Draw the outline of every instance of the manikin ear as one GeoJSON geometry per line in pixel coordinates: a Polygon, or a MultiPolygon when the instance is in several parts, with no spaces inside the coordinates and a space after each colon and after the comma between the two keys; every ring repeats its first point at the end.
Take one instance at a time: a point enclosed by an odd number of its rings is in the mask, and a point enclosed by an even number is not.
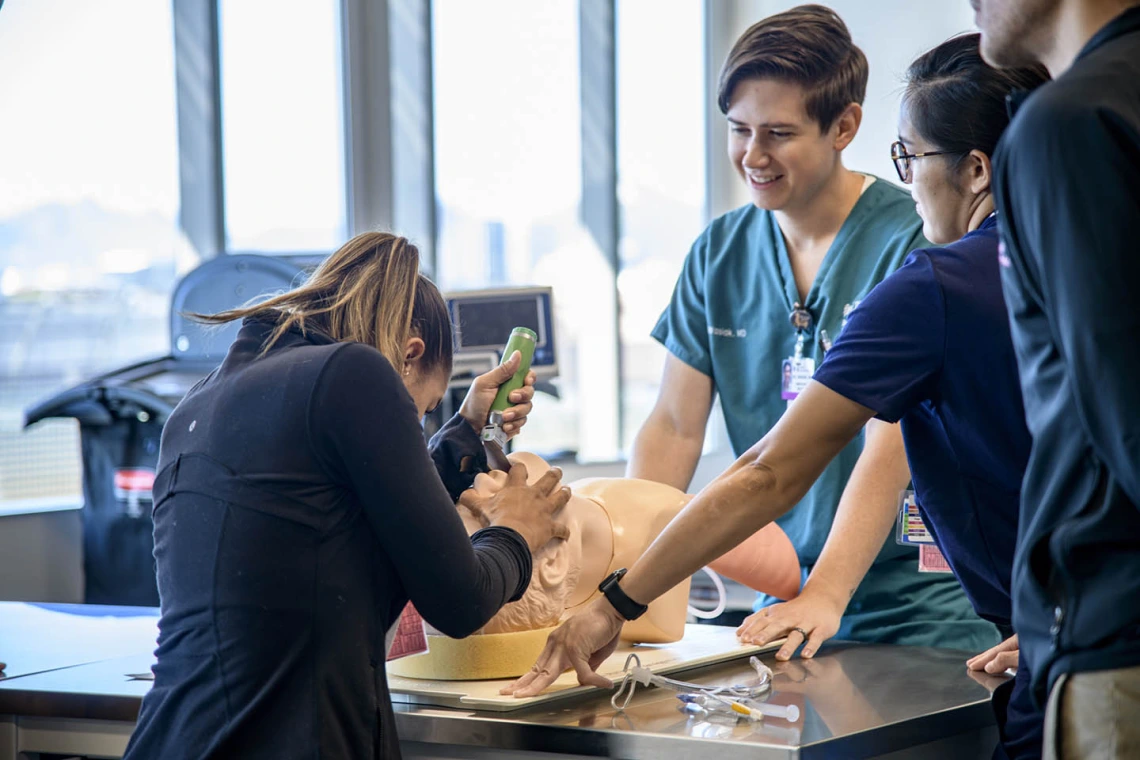
{"type": "Polygon", "coordinates": [[[857,103],[850,103],[839,116],[830,130],[834,133],[833,146],[836,151],[841,151],[847,148],[854,139],[861,124],[863,112],[861,106],[857,103]]]}
{"type": "Polygon", "coordinates": [[[569,540],[565,539],[555,538],[542,548],[534,559],[534,576],[539,582],[544,591],[551,592],[564,584],[571,569],[571,556],[569,540]]]}
{"type": "Polygon", "coordinates": [[[981,151],[974,149],[963,160],[960,172],[963,183],[973,194],[977,195],[990,192],[992,177],[992,165],[988,156],[981,151]]]}

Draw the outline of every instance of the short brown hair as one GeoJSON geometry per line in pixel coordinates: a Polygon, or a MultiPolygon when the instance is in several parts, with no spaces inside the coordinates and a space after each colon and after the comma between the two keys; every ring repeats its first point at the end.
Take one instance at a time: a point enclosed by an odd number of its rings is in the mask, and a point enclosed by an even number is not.
{"type": "Polygon", "coordinates": [[[865,55],[853,42],[847,26],[834,10],[818,5],[803,5],[766,18],[750,27],[736,42],[727,57],[719,77],[717,102],[721,112],[727,114],[733,92],[741,81],[757,78],[770,78],[798,84],[805,90],[807,115],[820,124],[821,131],[827,131],[847,106],[853,102],[861,105],[865,96],[869,65],[865,55]]]}
{"type": "Polygon", "coordinates": [[[419,254],[417,248],[403,237],[381,232],[366,232],[353,238],[322,262],[302,286],[257,304],[209,315],[195,314],[186,315],[203,322],[219,324],[249,317],[274,320],[277,326],[262,348],[266,352],[287,330],[295,326],[303,331],[310,325],[339,341],[353,341],[373,346],[401,373],[404,365],[404,346],[409,337],[418,336],[425,342],[425,350],[421,362],[425,373],[439,368],[450,374],[452,366],[452,328],[445,302],[435,285],[419,271],[419,254]]]}

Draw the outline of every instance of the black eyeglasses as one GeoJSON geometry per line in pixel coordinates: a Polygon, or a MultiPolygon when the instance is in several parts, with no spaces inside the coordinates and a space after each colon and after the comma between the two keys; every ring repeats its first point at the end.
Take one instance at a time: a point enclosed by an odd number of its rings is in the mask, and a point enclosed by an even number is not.
{"type": "Polygon", "coordinates": [[[909,184],[911,180],[911,160],[918,158],[931,156],[946,155],[960,153],[960,151],[931,151],[913,154],[906,153],[905,147],[901,141],[896,141],[891,146],[891,157],[901,182],[909,184]]]}

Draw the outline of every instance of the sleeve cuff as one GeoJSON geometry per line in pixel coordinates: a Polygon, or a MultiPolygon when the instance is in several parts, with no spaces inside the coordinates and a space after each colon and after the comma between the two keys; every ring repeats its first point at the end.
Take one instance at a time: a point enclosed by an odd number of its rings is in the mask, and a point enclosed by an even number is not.
{"type": "Polygon", "coordinates": [[[892,424],[900,422],[904,410],[892,409],[892,405],[880,398],[861,392],[857,386],[837,382],[830,372],[820,374],[818,370],[812,379],[836,393],[855,403],[859,404],[875,412],[875,419],[892,424]]]}
{"type": "Polygon", "coordinates": [[[707,354],[697,354],[683,346],[668,333],[659,334],[656,330],[650,335],[678,359],[690,367],[707,376],[712,377],[712,369],[711,362],[707,354]]]}
{"type": "Polygon", "coordinates": [[[437,471],[454,503],[464,491],[471,487],[477,474],[489,471],[485,450],[480,437],[465,419],[457,414],[450,419],[432,438],[429,444],[429,450],[437,471]]]}
{"type": "Polygon", "coordinates": [[[492,526],[473,533],[471,539],[473,545],[482,547],[492,545],[502,549],[504,555],[513,560],[518,572],[518,580],[513,592],[508,598],[506,602],[514,602],[520,600],[529,586],[533,570],[532,563],[532,557],[528,546],[522,536],[516,531],[510,528],[499,526],[492,526]]]}

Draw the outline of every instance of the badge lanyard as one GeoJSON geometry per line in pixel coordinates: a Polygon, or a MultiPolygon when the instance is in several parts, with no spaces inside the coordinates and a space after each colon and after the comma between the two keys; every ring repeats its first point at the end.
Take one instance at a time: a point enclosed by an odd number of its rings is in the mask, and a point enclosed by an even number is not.
{"type": "Polygon", "coordinates": [[[793,401],[806,386],[815,372],[815,359],[804,357],[803,352],[805,341],[805,335],[811,328],[814,320],[812,314],[800,303],[796,302],[788,318],[796,333],[796,340],[793,355],[781,362],[781,398],[789,402],[793,401]]]}

